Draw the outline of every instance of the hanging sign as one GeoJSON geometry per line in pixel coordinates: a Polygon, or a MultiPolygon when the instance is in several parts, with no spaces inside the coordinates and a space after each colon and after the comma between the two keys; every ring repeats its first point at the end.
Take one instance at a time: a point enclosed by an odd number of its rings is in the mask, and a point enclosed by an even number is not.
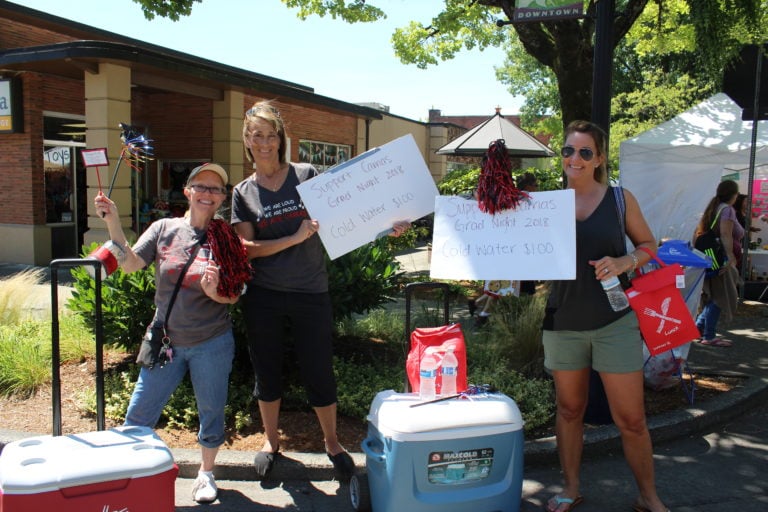
{"type": "Polygon", "coordinates": [[[474,280],[493,280],[502,276],[511,280],[562,280],[575,279],[576,244],[575,231],[575,195],[572,189],[556,191],[530,193],[530,200],[524,202],[514,209],[490,214],[480,211],[476,199],[465,199],[454,196],[440,196],[436,199],[430,274],[431,279],[474,280]]]}
{"type": "Polygon", "coordinates": [[[538,21],[546,21],[582,17],[584,13],[584,5],[582,1],[566,0],[516,0],[516,7],[514,13],[513,21],[517,22],[538,21]]]}
{"type": "Polygon", "coordinates": [[[330,258],[334,259],[391,232],[394,223],[400,221],[412,221],[432,213],[438,190],[412,135],[408,134],[338,165],[299,185],[297,189],[310,216],[319,222],[319,235],[330,258]]]}

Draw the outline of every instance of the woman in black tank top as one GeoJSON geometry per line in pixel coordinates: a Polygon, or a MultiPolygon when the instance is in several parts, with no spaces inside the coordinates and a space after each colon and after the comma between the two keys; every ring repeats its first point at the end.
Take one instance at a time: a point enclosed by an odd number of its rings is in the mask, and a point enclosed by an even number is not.
{"type": "MultiPolygon", "coordinates": [[[[566,130],[566,140],[561,152],[568,185],[575,192],[577,253],[576,257],[576,280],[554,282],[548,302],[544,328],[545,365],[551,370],[555,383],[557,407],[556,424],[557,442],[564,480],[563,490],[547,502],[546,510],[553,512],[570,511],[584,500],[580,493],[580,459],[583,448],[584,416],[587,405],[590,371],[593,367],[601,376],[614,422],[620,430],[625,456],[637,482],[639,493],[632,506],[635,511],[661,512],[667,510],[656,492],[650,435],[646,424],[643,398],[642,343],[635,318],[630,309],[618,312],[611,309],[599,281],[616,276],[622,276],[648,261],[650,256],[639,250],[626,254],[624,243],[625,235],[621,228],[613,193],[608,186],[606,163],[606,135],[599,127],[587,121],[573,121],[566,130]]],[[[625,211],[625,231],[635,247],[644,246],[655,252],[656,244],[635,197],[624,189],[625,211]]]]}

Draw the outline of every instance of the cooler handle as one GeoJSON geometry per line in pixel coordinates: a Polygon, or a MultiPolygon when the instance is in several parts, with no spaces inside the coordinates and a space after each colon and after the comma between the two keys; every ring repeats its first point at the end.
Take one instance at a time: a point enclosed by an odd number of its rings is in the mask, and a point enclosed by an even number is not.
{"type": "Polygon", "coordinates": [[[361,444],[362,449],[364,453],[368,459],[381,464],[386,462],[386,456],[382,453],[378,452],[374,452],[371,446],[374,440],[367,437],[361,444]]]}

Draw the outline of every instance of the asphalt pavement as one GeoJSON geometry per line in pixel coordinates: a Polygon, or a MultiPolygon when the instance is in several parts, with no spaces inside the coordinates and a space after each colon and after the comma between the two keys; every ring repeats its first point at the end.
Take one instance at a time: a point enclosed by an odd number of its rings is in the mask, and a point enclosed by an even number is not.
{"type": "MultiPolygon", "coordinates": [[[[647,418],[653,439],[659,494],[673,512],[768,511],[768,357],[768,305],[748,303],[752,316],[740,316],[729,324],[722,324],[721,334],[735,341],[731,348],[711,347],[693,344],[688,359],[690,370],[700,374],[739,376],[743,378],[736,388],[713,399],[675,411],[647,418]]],[[[268,480],[256,482],[251,465],[253,454],[222,449],[217,460],[216,476],[220,491],[218,500],[207,507],[220,511],[264,512],[282,510],[311,512],[352,511],[347,484],[336,481],[330,463],[324,454],[285,453],[278,458],[268,480]]],[[[586,430],[581,489],[586,500],[578,508],[579,512],[629,511],[636,494],[632,477],[623,459],[617,429],[611,425],[586,430]]],[[[547,498],[559,490],[561,480],[554,438],[525,440],[521,512],[540,510],[547,498]]],[[[175,489],[176,511],[201,507],[191,500],[191,486],[199,464],[199,450],[173,450],[173,456],[180,470],[175,489]]],[[[424,247],[398,257],[405,272],[418,272],[428,279],[428,253],[424,247]]],[[[0,430],[0,444],[23,438],[28,434],[0,430]]],[[[366,471],[365,455],[357,450],[352,454],[360,471],[366,471]]],[[[0,274],[8,270],[7,265],[0,264],[0,274]]],[[[425,507],[424,511],[438,511],[439,507],[425,507]]],[[[406,474],[400,484],[409,484],[406,474]]]]}

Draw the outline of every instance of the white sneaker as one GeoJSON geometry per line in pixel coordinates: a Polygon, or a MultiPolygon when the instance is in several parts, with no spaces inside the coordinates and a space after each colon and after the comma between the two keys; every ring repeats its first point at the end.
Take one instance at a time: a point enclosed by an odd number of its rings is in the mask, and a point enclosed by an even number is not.
{"type": "Polygon", "coordinates": [[[192,495],[195,502],[202,503],[209,503],[215,501],[217,496],[217,488],[212,472],[199,472],[192,488],[192,495]]]}

